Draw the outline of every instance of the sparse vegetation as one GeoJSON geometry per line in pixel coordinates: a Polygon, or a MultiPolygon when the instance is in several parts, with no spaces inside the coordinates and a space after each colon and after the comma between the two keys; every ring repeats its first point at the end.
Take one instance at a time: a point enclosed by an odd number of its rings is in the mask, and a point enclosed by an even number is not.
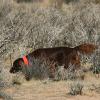
{"type": "Polygon", "coordinates": [[[83,89],[83,85],[79,83],[73,83],[72,85],[71,83],[70,90],[69,94],[74,95],[82,95],[83,89]]]}
{"type": "Polygon", "coordinates": [[[2,81],[2,76],[0,74],[0,81],[2,81]]]}
{"type": "MultiPolygon", "coordinates": [[[[93,70],[91,71],[95,74],[100,74],[100,62],[99,64],[100,58],[100,51],[96,51],[96,56],[97,54],[96,58],[95,56],[93,60],[94,64],[91,69],[93,70]],[[96,62],[95,63],[95,61],[96,61],[96,62]]],[[[98,49],[99,49],[99,48],[98,47],[98,49]]]]}
{"type": "Polygon", "coordinates": [[[95,1],[98,5],[100,2],[100,0],[95,0],[95,1]]]}
{"type": "Polygon", "coordinates": [[[12,81],[12,85],[21,85],[21,81],[19,77],[16,75],[17,76],[13,77],[12,81]]]}
{"type": "Polygon", "coordinates": [[[64,0],[49,0],[50,6],[58,9],[61,9],[64,2],[64,0]]]}
{"type": "Polygon", "coordinates": [[[55,79],[56,81],[65,80],[84,80],[85,76],[85,74],[82,69],[77,70],[73,71],[73,66],[71,64],[70,67],[66,70],[65,71],[64,66],[62,66],[58,67],[57,71],[56,72],[55,79]]]}
{"type": "Polygon", "coordinates": [[[14,0],[18,3],[25,2],[32,2],[34,0],[14,0]]]}
{"type": "Polygon", "coordinates": [[[37,59],[32,60],[34,59],[32,58],[30,58],[29,61],[30,64],[25,68],[24,66],[23,68],[23,72],[27,78],[28,77],[30,80],[33,76],[35,79],[43,79],[48,78],[50,74],[49,69],[46,64],[41,61],[37,59]]]}
{"type": "Polygon", "coordinates": [[[93,70],[91,71],[95,74],[100,74],[100,66],[96,66],[98,67],[93,67],[89,70],[93,70]]]}
{"type": "Polygon", "coordinates": [[[7,100],[13,100],[11,97],[3,92],[0,92],[0,99],[7,100]]]}
{"type": "MultiPolygon", "coordinates": [[[[47,87],[44,89],[44,86],[41,86],[40,83],[36,83],[32,82],[32,86],[28,81],[28,88],[23,86],[22,85],[22,81],[24,84],[24,81],[15,76],[14,78],[12,75],[13,79],[9,77],[10,75],[8,70],[11,65],[11,62],[12,62],[17,58],[22,56],[22,52],[25,51],[25,55],[26,54],[35,49],[40,48],[50,47],[65,46],[73,47],[86,42],[95,44],[99,46],[98,50],[93,55],[95,59],[93,61],[92,59],[92,55],[89,62],[89,60],[84,61],[84,63],[88,62],[93,64],[92,69],[93,72],[98,73],[100,74],[100,45],[99,47],[100,41],[100,0],[49,0],[51,1],[43,0],[47,3],[45,3],[46,7],[41,6],[35,3],[31,3],[32,0],[21,0],[25,2],[23,3],[17,3],[19,0],[14,0],[15,2],[12,0],[0,0],[0,64],[4,63],[0,67],[4,69],[0,71],[0,89],[5,88],[6,89],[5,85],[9,83],[17,84],[20,88],[17,94],[16,92],[14,96],[16,99],[17,97],[16,95],[20,93],[24,95],[29,92],[29,91],[33,93],[32,95],[36,93],[40,93],[40,88],[42,88],[43,89],[42,93],[46,89],[49,84],[43,84],[47,87]],[[9,61],[10,57],[9,55],[13,56],[12,57],[12,61],[10,61],[9,61]],[[6,59],[10,62],[8,64],[5,59],[6,59]],[[37,85],[37,88],[33,87],[37,85]],[[24,91],[25,93],[22,93],[24,91]],[[64,2],[66,1],[67,3],[64,2]]],[[[85,75],[88,73],[78,72],[79,71],[75,72],[74,73],[68,70],[63,70],[63,68],[57,70],[55,79],[58,80],[66,80],[64,86],[70,81],[74,81],[82,79],[82,81],[86,80],[87,82],[91,80],[85,75]]],[[[35,65],[33,69],[34,75],[29,73],[28,74],[32,75],[37,79],[42,79],[45,77],[47,78],[49,73],[47,70],[46,65],[42,64],[38,61],[35,61],[35,65]]],[[[73,95],[82,95],[84,85],[77,83],[71,85],[70,90],[70,94],[73,95]]],[[[0,90],[0,97],[4,98],[5,93],[4,91],[4,95],[0,90]]],[[[94,83],[94,80],[99,83],[99,79],[94,79],[92,80],[94,83]]],[[[100,87],[96,87],[97,91],[100,91],[100,87]]],[[[55,88],[59,90],[59,86],[61,86],[62,85],[60,84],[57,88],[55,88]]],[[[85,57],[81,58],[85,60],[85,57]]],[[[49,91],[50,92],[54,93],[55,92],[49,91]]],[[[63,94],[59,93],[57,93],[61,95],[63,94]]],[[[25,100],[24,96],[21,99],[24,98],[24,100],[25,100]]],[[[31,98],[36,97],[35,96],[31,96],[33,97],[31,98]]],[[[89,71],[89,68],[86,69],[89,71]]],[[[55,84],[59,84],[59,82],[55,84]]],[[[62,91],[62,87],[61,87],[61,91],[62,91]]],[[[61,93],[65,93],[64,91],[61,93]]],[[[91,74],[90,77],[92,77],[91,74]]],[[[50,84],[52,87],[51,83],[50,84]]],[[[37,100],[37,95],[36,98],[37,100]]]]}

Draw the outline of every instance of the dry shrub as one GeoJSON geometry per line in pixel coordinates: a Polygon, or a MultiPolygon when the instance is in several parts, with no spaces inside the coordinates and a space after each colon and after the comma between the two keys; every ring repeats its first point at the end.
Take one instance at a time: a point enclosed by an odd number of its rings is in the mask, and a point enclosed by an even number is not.
{"type": "Polygon", "coordinates": [[[3,92],[0,92],[0,99],[7,100],[13,100],[11,96],[8,95],[3,92]]]}
{"type": "Polygon", "coordinates": [[[17,3],[28,2],[32,2],[34,0],[13,0],[16,1],[17,3]]]}
{"type": "Polygon", "coordinates": [[[90,67],[90,72],[91,70],[94,74],[95,76],[97,73],[98,77],[100,73],[100,48],[99,46],[98,50],[95,51],[95,55],[97,56],[94,56],[92,62],[93,62],[93,66],[90,67]]]}
{"type": "MultiPolygon", "coordinates": [[[[19,3],[23,2],[27,2],[25,3],[30,2],[44,2],[45,0],[13,0],[19,3]]],[[[49,0],[46,0],[47,1],[49,0]]]]}
{"type": "Polygon", "coordinates": [[[23,69],[22,71],[25,76],[25,77],[27,80],[32,78],[39,79],[44,79],[49,78],[50,75],[49,66],[48,66],[43,62],[45,61],[40,61],[39,59],[29,58],[29,64],[30,65],[26,66],[24,64],[23,69]]]}
{"type": "Polygon", "coordinates": [[[85,76],[85,73],[83,72],[83,68],[77,69],[75,71],[75,66],[71,64],[70,64],[67,70],[66,68],[65,70],[64,66],[58,66],[57,70],[56,68],[55,81],[66,80],[84,80],[85,76]]]}
{"type": "Polygon", "coordinates": [[[69,94],[72,95],[82,95],[83,91],[83,84],[78,82],[79,83],[75,82],[74,83],[70,85],[70,90],[69,94]]]}
{"type": "MultiPolygon", "coordinates": [[[[98,5],[96,4],[100,4],[100,0],[76,0],[77,1],[82,2],[80,3],[91,4],[92,3],[98,5]]],[[[75,1],[75,0],[71,0],[73,1],[75,1]]],[[[70,1],[70,0],[69,0],[69,1],[70,1]]]]}
{"type": "Polygon", "coordinates": [[[49,0],[49,3],[51,7],[57,8],[61,9],[64,2],[64,0],[49,0]]]}
{"type": "Polygon", "coordinates": [[[100,4],[100,0],[95,0],[96,5],[97,4],[100,4]]]}
{"type": "Polygon", "coordinates": [[[13,1],[11,0],[12,1],[8,0],[6,3],[6,0],[0,0],[0,19],[1,21],[4,16],[6,17],[11,11],[13,6],[13,1]]]}
{"type": "Polygon", "coordinates": [[[72,2],[76,3],[74,2],[79,2],[79,0],[64,0],[65,2],[65,3],[69,4],[68,3],[72,2]]]}
{"type": "MultiPolygon", "coordinates": [[[[6,12],[2,10],[1,11],[1,12],[5,12],[5,14],[2,14],[2,16],[0,20],[0,54],[1,58],[5,57],[11,53],[13,53],[13,56],[16,52],[16,59],[19,55],[20,56],[21,51],[25,50],[26,51],[29,49],[27,48],[32,48],[32,51],[37,48],[62,46],[66,46],[73,47],[77,45],[81,44],[85,42],[89,43],[100,44],[100,37],[99,32],[100,34],[100,27],[99,29],[100,23],[100,6],[92,3],[88,4],[82,3],[77,3],[73,4],[73,3],[66,6],[64,11],[59,10],[54,8],[38,8],[35,6],[30,5],[32,4],[24,4],[20,5],[17,7],[15,7],[13,3],[10,4],[14,6],[12,10],[12,6],[6,5],[3,5],[4,10],[8,7],[11,10],[6,10],[6,12]]],[[[11,1],[5,3],[7,4],[8,3],[9,4],[10,2],[11,1]]]]}
{"type": "MultiPolygon", "coordinates": [[[[9,80],[5,79],[9,77],[9,74],[4,72],[3,66],[1,64],[0,67],[0,100],[13,100],[12,97],[2,91],[8,87],[10,87],[10,85],[9,80]]],[[[1,62],[1,61],[0,60],[0,62],[1,62]]]]}
{"type": "Polygon", "coordinates": [[[22,81],[17,75],[13,77],[12,81],[12,85],[21,85],[22,82],[20,81],[22,81]]]}

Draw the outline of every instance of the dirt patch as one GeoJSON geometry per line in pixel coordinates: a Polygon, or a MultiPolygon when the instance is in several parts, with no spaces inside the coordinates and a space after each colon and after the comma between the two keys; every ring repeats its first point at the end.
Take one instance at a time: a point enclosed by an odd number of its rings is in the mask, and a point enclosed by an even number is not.
{"type": "Polygon", "coordinates": [[[6,89],[5,92],[8,93],[10,94],[8,95],[12,95],[13,99],[16,100],[67,100],[65,99],[70,100],[89,100],[87,99],[92,100],[99,100],[100,98],[100,94],[95,93],[97,92],[91,91],[90,92],[88,91],[84,93],[83,94],[83,95],[72,96],[68,95],[69,89],[69,87],[68,87],[71,82],[72,81],[67,82],[69,81],[60,81],[58,82],[48,81],[32,80],[33,81],[26,82],[19,86],[15,86],[9,89],[6,89]]]}

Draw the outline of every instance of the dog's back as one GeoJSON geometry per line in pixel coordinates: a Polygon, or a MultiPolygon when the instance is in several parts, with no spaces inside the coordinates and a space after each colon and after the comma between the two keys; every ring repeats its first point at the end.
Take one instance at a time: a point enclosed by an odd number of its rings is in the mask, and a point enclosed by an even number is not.
{"type": "MultiPolygon", "coordinates": [[[[42,62],[42,60],[48,64],[47,68],[48,67],[49,67],[51,75],[51,77],[53,77],[56,75],[54,74],[56,70],[55,67],[60,65],[61,66],[65,66],[63,67],[67,69],[68,68],[70,63],[73,65],[75,65],[74,69],[79,68],[80,64],[80,55],[79,57],[78,52],[85,54],[89,54],[93,53],[93,51],[98,47],[92,44],[83,44],[81,45],[77,46],[73,48],[67,47],[60,47],[48,48],[44,48],[38,49],[29,54],[24,57],[28,60],[30,59],[28,58],[32,58],[33,61],[35,59],[33,58],[41,60],[42,62]]],[[[23,59],[22,57],[21,60],[18,60],[17,65],[15,63],[11,69],[14,70],[11,72],[15,72],[19,70],[20,71],[19,65],[21,68],[24,67],[27,69],[23,59]],[[22,63],[20,63],[18,62],[22,62],[22,63]],[[23,62],[23,65],[22,64],[23,62]]],[[[30,76],[26,75],[28,76],[28,80],[30,76]]],[[[30,68],[29,66],[28,68],[30,68]]]]}

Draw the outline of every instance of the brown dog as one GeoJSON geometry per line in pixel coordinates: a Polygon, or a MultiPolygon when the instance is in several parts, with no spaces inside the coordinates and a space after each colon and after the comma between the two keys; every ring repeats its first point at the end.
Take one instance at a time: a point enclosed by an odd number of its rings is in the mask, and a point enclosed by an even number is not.
{"type": "MultiPolygon", "coordinates": [[[[92,44],[83,44],[78,46],[77,46],[73,48],[66,47],[62,47],[48,48],[44,48],[38,49],[34,51],[31,53],[30,53],[22,58],[18,58],[18,59],[14,61],[12,68],[10,69],[10,73],[14,73],[18,72],[22,70],[22,67],[27,67],[25,66],[29,64],[28,60],[29,58],[29,57],[34,59],[38,59],[42,61],[46,62],[50,70],[51,74],[50,78],[51,77],[54,77],[56,68],[57,66],[61,66],[63,65],[65,69],[67,69],[69,65],[69,63],[70,63],[76,66],[75,68],[81,67],[80,66],[80,58],[78,54],[78,52],[82,53],[83,54],[89,54],[93,53],[93,51],[98,47],[92,44]]],[[[26,78],[26,80],[28,80],[31,78],[27,75],[25,76],[26,78]]]]}

